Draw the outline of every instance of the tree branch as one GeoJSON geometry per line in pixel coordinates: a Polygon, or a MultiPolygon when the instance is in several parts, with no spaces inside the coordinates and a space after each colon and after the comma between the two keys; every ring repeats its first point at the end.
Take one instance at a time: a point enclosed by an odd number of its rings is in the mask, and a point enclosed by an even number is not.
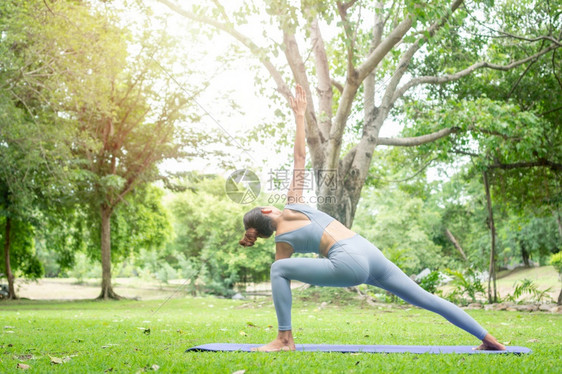
{"type": "Polygon", "coordinates": [[[543,55],[557,48],[557,45],[552,45],[535,54],[526,58],[512,62],[506,65],[499,65],[486,62],[479,62],[472,65],[465,69],[454,74],[439,76],[424,76],[415,78],[411,80],[397,90],[392,99],[392,103],[404,95],[404,93],[412,87],[422,84],[442,84],[457,80],[470,74],[478,69],[487,68],[494,70],[507,71],[530,61],[534,60],[543,55]]]}
{"type": "Polygon", "coordinates": [[[397,27],[393,29],[387,37],[372,51],[364,62],[359,67],[346,77],[346,83],[343,89],[339,103],[330,132],[328,151],[326,157],[326,167],[335,169],[338,165],[338,160],[341,148],[341,140],[355,96],[360,85],[363,81],[376,67],[395,45],[399,43],[412,26],[412,18],[408,15],[397,27]]]}
{"type": "Polygon", "coordinates": [[[347,12],[347,10],[353,6],[358,0],[351,0],[345,3],[338,2],[338,8],[340,8],[341,7],[343,11],[347,12]]]}
{"type": "MultiPolygon", "coordinates": [[[[533,38],[530,38],[509,33],[500,30],[496,30],[493,28],[483,23],[474,17],[466,6],[464,8],[469,16],[477,23],[481,26],[491,31],[504,36],[505,37],[531,42],[535,42],[545,40],[551,41],[561,47],[562,45],[560,41],[555,39],[551,36],[541,36],[533,38]]],[[[484,36],[498,38],[498,36],[486,35],[481,35],[484,36]]]]}
{"type": "Polygon", "coordinates": [[[221,14],[224,18],[224,20],[230,23],[230,18],[229,18],[223,5],[217,0],[212,0],[212,1],[219,10],[221,14]]]}
{"type": "Polygon", "coordinates": [[[432,24],[426,31],[422,33],[422,36],[413,43],[403,55],[397,68],[386,88],[381,107],[385,112],[389,111],[395,101],[393,99],[397,86],[405,73],[414,55],[419,49],[423,42],[434,36],[437,31],[443,27],[452,15],[460,6],[463,2],[463,0],[454,0],[446,14],[432,24]]]}
{"type": "Polygon", "coordinates": [[[305,115],[305,126],[307,142],[311,150],[311,155],[314,165],[319,165],[321,161],[323,149],[319,146],[322,141],[317,123],[317,120],[309,82],[303,59],[299,51],[298,44],[295,38],[295,35],[284,30],[283,37],[285,47],[284,52],[288,63],[290,67],[296,82],[302,86],[306,93],[308,103],[305,115]]]}
{"type": "Polygon", "coordinates": [[[375,3],[375,19],[373,27],[373,37],[371,41],[371,53],[381,43],[382,37],[384,29],[384,25],[386,21],[382,19],[384,7],[383,0],[377,0],[375,3]]]}
{"type": "Polygon", "coordinates": [[[351,28],[350,23],[347,17],[347,10],[352,6],[355,1],[351,1],[346,3],[337,2],[337,6],[338,12],[342,21],[343,27],[348,41],[346,49],[347,51],[347,73],[349,77],[354,70],[353,59],[354,53],[355,39],[352,32],[351,28]]]}
{"type": "Polygon", "coordinates": [[[558,107],[544,112],[540,114],[539,113],[539,117],[541,117],[548,114],[555,112],[562,109],[562,105],[561,107],[558,107]]]}
{"type": "Polygon", "coordinates": [[[459,252],[465,261],[467,261],[468,260],[462,248],[456,239],[447,227],[445,230],[445,233],[447,237],[451,242],[454,246],[459,252]]]}
{"type": "Polygon", "coordinates": [[[561,41],[557,40],[551,36],[541,36],[534,38],[528,38],[500,31],[497,31],[502,34],[503,34],[508,37],[521,40],[532,42],[542,41],[547,40],[555,44],[559,47],[562,47],[562,45],[561,41]]]}
{"type": "Polygon", "coordinates": [[[397,27],[393,29],[391,33],[371,52],[367,58],[356,70],[356,76],[352,78],[356,79],[356,84],[360,84],[365,78],[382,60],[390,51],[393,47],[401,41],[404,36],[410,29],[412,25],[412,18],[408,15],[397,27]]]}
{"type": "MultiPolygon", "coordinates": [[[[543,167],[547,167],[555,171],[562,171],[562,164],[558,163],[542,158],[535,161],[525,161],[506,164],[497,161],[494,163],[485,166],[491,169],[496,169],[509,170],[521,168],[543,167]]],[[[482,155],[475,153],[452,148],[449,152],[456,154],[460,154],[472,157],[481,157],[482,155]]]]}
{"type": "Polygon", "coordinates": [[[562,89],[562,80],[561,80],[556,72],[556,64],[555,62],[556,58],[556,54],[557,50],[553,51],[553,52],[551,61],[553,70],[553,74],[555,77],[561,89],[562,89]]]}
{"type": "Polygon", "coordinates": [[[337,88],[340,93],[343,93],[344,86],[339,82],[332,78],[331,79],[331,84],[335,87],[337,88]]]}
{"type": "MultiPolygon", "coordinates": [[[[358,149],[357,156],[353,161],[353,167],[359,170],[360,175],[367,175],[374,148],[378,145],[413,146],[427,143],[448,135],[450,130],[442,130],[434,134],[413,138],[379,138],[379,132],[392,106],[392,98],[398,84],[406,70],[409,63],[414,54],[419,50],[422,41],[434,35],[447,21],[453,12],[459,7],[463,0],[454,0],[449,9],[441,18],[437,20],[404,52],[396,70],[391,78],[391,82],[387,85],[380,108],[373,107],[372,112],[377,114],[373,118],[369,111],[366,118],[361,139],[355,147],[358,149]]],[[[375,49],[374,53],[385,44],[388,37],[375,49]]]]}
{"type": "Polygon", "coordinates": [[[474,125],[469,125],[468,130],[478,133],[481,133],[489,135],[496,136],[503,138],[505,140],[516,141],[520,141],[523,139],[520,137],[516,137],[503,134],[497,131],[476,128],[474,125]]]}
{"type": "Polygon", "coordinates": [[[311,36],[313,47],[318,84],[317,90],[319,101],[319,108],[320,118],[319,128],[322,142],[327,139],[332,120],[332,116],[333,112],[332,107],[332,101],[333,97],[328,58],[326,52],[324,43],[318,23],[318,20],[315,16],[311,24],[311,36]]]}
{"type": "Polygon", "coordinates": [[[419,169],[413,174],[407,177],[400,179],[394,179],[390,180],[377,177],[372,177],[373,179],[377,179],[382,181],[384,183],[402,183],[410,180],[414,178],[425,170],[431,163],[437,159],[437,157],[434,157],[428,161],[419,169]]]}
{"type": "Polygon", "coordinates": [[[260,61],[268,71],[276,83],[278,91],[288,100],[291,95],[291,91],[284,81],[280,73],[266,56],[267,51],[258,46],[249,38],[237,31],[230,25],[225,24],[204,16],[196,15],[179,7],[179,6],[168,0],[155,0],[165,5],[176,13],[189,19],[199,23],[204,23],[212,26],[229,34],[249,49],[254,55],[258,57],[260,61]]]}
{"type": "Polygon", "coordinates": [[[479,155],[479,154],[474,153],[454,148],[449,151],[450,153],[459,154],[472,157],[478,157],[479,155]]]}
{"type": "Polygon", "coordinates": [[[547,167],[555,171],[562,171],[562,164],[555,163],[551,161],[544,159],[539,159],[541,160],[526,162],[519,162],[506,164],[498,162],[487,166],[490,168],[495,169],[499,169],[508,170],[520,168],[543,167],[547,167]]]}
{"type": "Polygon", "coordinates": [[[457,127],[453,127],[449,128],[443,129],[433,133],[415,137],[399,138],[391,138],[379,137],[377,141],[377,145],[397,146],[410,147],[417,146],[432,142],[439,139],[450,135],[450,134],[458,132],[460,129],[457,127]]]}
{"type": "MultiPolygon", "coordinates": [[[[375,108],[376,76],[376,68],[368,74],[363,83],[364,91],[364,132],[371,128],[374,120],[375,108]]],[[[373,30],[373,35],[371,42],[369,53],[375,50],[378,45],[380,45],[384,28],[384,21],[382,20],[383,6],[383,0],[377,0],[375,3],[375,10],[373,30]]]]}
{"type": "Polygon", "coordinates": [[[523,78],[527,73],[533,65],[537,60],[532,60],[523,72],[519,77],[515,83],[510,90],[507,96],[507,100],[509,100],[511,96],[514,92],[517,87],[523,78]]]}
{"type": "Polygon", "coordinates": [[[386,17],[383,21],[383,30],[385,25],[386,25],[392,14],[396,14],[398,12],[395,12],[395,8],[397,1],[398,0],[393,0],[392,4],[386,17]]]}

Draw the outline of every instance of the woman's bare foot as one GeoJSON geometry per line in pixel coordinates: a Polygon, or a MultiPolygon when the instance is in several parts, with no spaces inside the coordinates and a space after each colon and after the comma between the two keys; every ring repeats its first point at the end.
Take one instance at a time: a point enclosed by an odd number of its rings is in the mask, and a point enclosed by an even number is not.
{"type": "Polygon", "coordinates": [[[268,344],[257,348],[252,348],[252,351],[272,352],[287,351],[295,351],[296,348],[292,334],[292,331],[288,330],[286,331],[279,331],[277,338],[268,344]]]}
{"type": "Polygon", "coordinates": [[[482,344],[474,349],[475,350],[506,350],[505,346],[498,342],[497,339],[488,333],[482,341],[482,344]]]}

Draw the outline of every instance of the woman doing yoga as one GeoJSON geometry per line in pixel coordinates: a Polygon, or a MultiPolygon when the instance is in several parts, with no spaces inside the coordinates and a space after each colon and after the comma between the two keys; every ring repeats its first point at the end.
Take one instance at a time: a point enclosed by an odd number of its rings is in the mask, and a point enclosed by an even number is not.
{"type": "MultiPolygon", "coordinates": [[[[292,334],[291,317],[292,299],[290,281],[295,280],[319,286],[349,287],[365,283],[384,289],[412,304],[439,314],[455,325],[483,341],[477,349],[504,350],[502,345],[470,316],[457,306],[426,291],[419,286],[383,255],[381,251],[367,240],[327,214],[301,203],[303,186],[294,178],[287,195],[287,204],[282,211],[273,206],[257,207],[244,214],[245,236],[239,243],[244,246],[252,246],[258,237],[268,238],[275,232],[276,251],[275,260],[271,267],[271,282],[273,299],[278,321],[278,336],[272,342],[257,349],[263,351],[296,350],[292,334]],[[317,253],[324,258],[289,258],[294,253],[317,253]]],[[[294,148],[294,170],[305,168],[305,142],[304,117],[307,104],[304,89],[297,84],[295,97],[290,100],[296,121],[296,136],[294,148]]]]}

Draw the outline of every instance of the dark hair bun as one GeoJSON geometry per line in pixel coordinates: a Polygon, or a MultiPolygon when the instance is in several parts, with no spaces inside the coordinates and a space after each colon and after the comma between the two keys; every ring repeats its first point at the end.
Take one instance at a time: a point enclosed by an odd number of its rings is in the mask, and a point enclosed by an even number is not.
{"type": "Polygon", "coordinates": [[[252,228],[248,228],[246,231],[243,239],[239,241],[239,244],[243,246],[248,247],[253,246],[258,236],[258,232],[256,229],[252,228]]]}

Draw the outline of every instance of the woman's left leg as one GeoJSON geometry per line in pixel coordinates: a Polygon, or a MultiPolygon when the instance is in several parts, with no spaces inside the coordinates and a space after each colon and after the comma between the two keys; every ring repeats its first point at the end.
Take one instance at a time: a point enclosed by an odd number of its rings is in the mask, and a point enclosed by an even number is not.
{"type": "Polygon", "coordinates": [[[292,305],[291,280],[296,280],[318,286],[330,286],[345,287],[362,283],[368,271],[368,267],[364,265],[363,270],[346,265],[344,261],[339,261],[339,257],[345,257],[345,252],[339,252],[332,248],[328,259],[298,258],[289,258],[275,261],[271,266],[271,286],[279,330],[277,338],[270,343],[255,350],[266,352],[288,350],[296,350],[291,329],[291,309],[292,305]]]}
{"type": "Polygon", "coordinates": [[[328,259],[295,258],[283,259],[275,261],[271,267],[271,278],[272,294],[278,320],[279,331],[291,330],[291,317],[292,297],[290,285],[290,280],[295,280],[314,285],[321,286],[347,287],[357,285],[363,283],[366,278],[368,268],[363,258],[358,258],[354,261],[358,263],[363,262],[363,266],[360,265],[354,266],[347,265],[349,261],[341,261],[341,257],[350,257],[344,252],[339,253],[333,248],[328,259]]]}
{"type": "Polygon", "coordinates": [[[354,239],[354,244],[358,247],[362,248],[362,252],[367,254],[369,266],[369,276],[365,283],[384,289],[392,293],[411,304],[431,311],[439,314],[455,325],[472,334],[481,340],[487,335],[487,331],[470,316],[464,311],[450,302],[428,292],[422,288],[403,272],[393,263],[386,258],[379,249],[363,237],[359,236],[354,239]]]}
{"type": "Polygon", "coordinates": [[[291,284],[291,280],[296,280],[318,286],[344,286],[358,284],[354,270],[344,265],[340,265],[331,255],[331,260],[327,259],[299,258],[289,258],[275,261],[271,266],[271,287],[277,320],[279,327],[277,338],[270,343],[256,349],[256,350],[265,352],[289,350],[295,350],[296,348],[291,328],[291,309],[292,305],[291,284]]]}
{"type": "Polygon", "coordinates": [[[330,250],[328,259],[293,258],[278,260],[271,265],[271,281],[273,298],[278,320],[279,329],[277,338],[270,343],[257,349],[263,351],[294,350],[295,346],[291,330],[291,316],[292,298],[290,286],[290,280],[297,280],[314,285],[343,287],[356,285],[364,282],[368,274],[368,266],[365,256],[350,255],[350,251],[342,250],[341,245],[336,245],[330,250]]]}
{"type": "Polygon", "coordinates": [[[491,335],[476,321],[462,309],[452,303],[426,291],[411,279],[394,264],[383,256],[381,251],[363,237],[358,236],[352,239],[354,245],[363,249],[363,253],[368,253],[368,258],[370,269],[369,275],[366,283],[382,288],[396,295],[406,301],[412,304],[439,314],[458,327],[470,333],[484,342],[478,349],[486,349],[503,350],[506,348],[491,335]]]}
{"type": "Polygon", "coordinates": [[[475,320],[463,310],[454,304],[426,291],[411,279],[394,264],[389,262],[389,271],[381,277],[376,279],[372,284],[388,291],[392,293],[411,304],[434,312],[442,316],[456,326],[470,333],[482,341],[488,332],[475,320]]]}

